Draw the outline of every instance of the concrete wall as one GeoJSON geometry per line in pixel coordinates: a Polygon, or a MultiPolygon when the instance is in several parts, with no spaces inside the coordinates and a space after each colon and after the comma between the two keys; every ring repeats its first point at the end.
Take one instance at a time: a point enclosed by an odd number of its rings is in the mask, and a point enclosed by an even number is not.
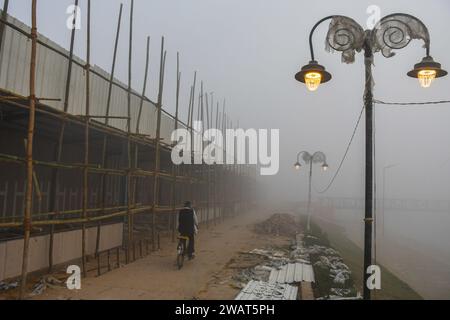
{"type": "MultiPolygon", "coordinates": [[[[75,230],[73,231],[56,233],[54,236],[54,254],[53,259],[55,265],[62,264],[77,259],[81,258],[82,234],[82,230],[75,230]]],[[[21,275],[23,247],[23,239],[19,239],[0,243],[0,281],[11,278],[21,275]]],[[[30,244],[30,249],[29,272],[32,272],[44,269],[48,267],[49,235],[31,237],[30,244]]],[[[106,225],[101,227],[100,238],[100,251],[111,249],[122,245],[123,233],[123,222],[118,224],[106,225]]],[[[90,255],[95,253],[96,240],[97,234],[97,227],[87,229],[86,235],[87,253],[90,255]]]]}

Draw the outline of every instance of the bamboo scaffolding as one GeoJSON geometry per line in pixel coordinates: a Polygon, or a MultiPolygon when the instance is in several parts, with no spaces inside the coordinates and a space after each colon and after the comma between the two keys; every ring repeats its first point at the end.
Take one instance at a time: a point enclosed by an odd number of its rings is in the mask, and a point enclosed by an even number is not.
{"type": "Polygon", "coordinates": [[[37,0],[32,0],[31,12],[32,22],[31,34],[32,36],[30,64],[30,81],[29,85],[30,95],[30,108],[28,125],[27,146],[27,163],[26,198],[24,218],[24,242],[23,253],[22,270],[20,287],[19,298],[24,299],[25,295],[28,269],[29,251],[29,247],[31,231],[32,206],[33,184],[33,147],[35,123],[35,111],[36,103],[35,96],[36,90],[35,86],[36,72],[36,65],[37,47],[36,43],[37,37],[37,0]]]}
{"type": "MultiPolygon", "coordinates": [[[[214,223],[216,226],[217,222],[217,165],[218,167],[217,162],[214,167],[214,194],[213,198],[214,206],[214,223]]],[[[219,123],[219,102],[217,102],[216,115],[215,128],[218,129],[219,123]]]]}
{"type": "Polygon", "coordinates": [[[130,246],[133,241],[133,228],[134,230],[132,211],[131,213],[132,199],[132,182],[131,171],[133,166],[131,152],[132,154],[131,135],[131,111],[132,73],[132,64],[133,42],[133,27],[134,5],[134,0],[131,0],[130,16],[129,39],[129,46],[128,69],[128,79],[127,102],[127,112],[128,116],[127,125],[127,156],[128,170],[126,180],[126,188],[127,210],[128,233],[127,254],[127,264],[130,260],[130,246]]]}
{"type": "MultiPolygon", "coordinates": [[[[84,124],[84,120],[80,117],[69,114],[59,110],[53,109],[51,111],[42,109],[36,108],[36,112],[42,114],[49,116],[56,119],[64,119],[68,122],[75,124],[84,124]]],[[[91,122],[91,130],[95,130],[97,132],[107,134],[121,138],[126,138],[126,134],[122,130],[112,127],[96,122],[91,122]]],[[[145,135],[140,136],[138,135],[131,135],[131,140],[136,143],[140,143],[147,146],[152,147],[155,145],[154,140],[156,139],[151,139],[145,138],[145,135]]],[[[29,110],[29,106],[24,104],[8,100],[2,100],[0,97],[0,101],[11,106],[17,107],[23,109],[29,110]]],[[[171,146],[162,142],[161,141],[161,146],[168,150],[171,146]]],[[[37,107],[41,106],[44,107],[44,105],[37,104],[37,107]]],[[[162,113],[166,113],[163,109],[162,113]]],[[[28,101],[28,98],[22,98],[25,99],[28,101]]],[[[0,92],[2,91],[0,88],[0,92]]],[[[171,118],[173,117],[169,115],[171,118]]],[[[185,125],[184,123],[181,124],[185,125]]]]}
{"type": "MultiPolygon", "coordinates": [[[[1,18],[4,20],[6,20],[8,12],[9,6],[9,0],[4,0],[4,4],[3,6],[1,18]]],[[[4,24],[0,24],[0,53],[2,52],[3,46],[3,41],[5,26],[4,24]]]]}
{"type": "MultiPolygon", "coordinates": [[[[193,176],[194,170],[195,153],[194,144],[194,123],[193,125],[194,120],[195,98],[196,94],[197,74],[197,72],[194,73],[194,78],[192,88],[192,98],[190,112],[189,118],[190,120],[190,125],[191,131],[190,129],[191,145],[191,162],[190,171],[189,169],[190,176],[193,176]]],[[[191,201],[195,200],[194,199],[193,183],[190,180],[189,191],[191,201]]]]}
{"type": "MultiPolygon", "coordinates": [[[[74,48],[76,27],[73,27],[71,32],[69,60],[67,74],[65,90],[64,103],[64,112],[67,113],[69,104],[70,88],[71,79],[73,64],[73,56],[74,48]]],[[[51,180],[50,201],[50,211],[54,210],[57,206],[57,198],[56,194],[59,186],[58,178],[59,174],[58,168],[54,168],[52,172],[51,180]]],[[[67,122],[63,117],[61,124],[58,141],[55,152],[55,161],[60,163],[62,154],[64,137],[65,130],[67,122]]],[[[53,258],[54,236],[54,226],[51,226],[49,244],[49,272],[51,272],[53,267],[53,258]]],[[[76,15],[77,11],[75,9],[74,16],[72,23],[72,26],[75,26],[77,17],[76,15]]],[[[77,7],[79,1],[75,0],[74,6],[77,7]]]]}
{"type": "MultiPolygon", "coordinates": [[[[176,223],[176,215],[177,217],[176,208],[175,191],[177,179],[177,168],[172,162],[172,171],[173,179],[171,184],[171,188],[170,195],[171,206],[173,210],[173,214],[171,215],[172,227],[172,241],[175,241],[176,223]]],[[[178,51],[177,53],[177,66],[176,73],[177,71],[176,86],[176,108],[175,119],[174,130],[176,131],[178,128],[179,109],[180,87],[181,78],[180,65],[180,59],[178,51]]],[[[191,93],[192,96],[192,90],[191,93]]]]}
{"type": "Polygon", "coordinates": [[[145,98],[147,83],[149,70],[150,54],[150,37],[147,37],[146,52],[146,58],[144,76],[143,86],[138,115],[136,127],[136,134],[140,134],[140,127],[142,111],[145,98]]]}
{"type": "MultiPolygon", "coordinates": [[[[67,169],[77,169],[81,170],[85,167],[84,164],[71,164],[51,162],[45,161],[33,160],[33,165],[38,166],[43,166],[52,168],[67,169]]],[[[127,169],[103,169],[93,165],[88,167],[89,173],[98,174],[102,174],[118,176],[126,176],[128,171],[127,169]]],[[[26,158],[10,155],[0,154],[0,162],[6,162],[13,163],[22,164],[26,162],[26,158]]],[[[137,169],[130,174],[134,177],[151,177],[155,175],[155,171],[148,171],[137,169]]],[[[194,177],[188,176],[184,176],[178,175],[176,180],[191,180],[194,182],[203,182],[199,179],[194,177]]],[[[170,172],[160,171],[159,174],[160,178],[171,180],[172,178],[172,173],[170,172]]]]}
{"type": "MultiPolygon", "coordinates": [[[[147,84],[149,68],[150,56],[150,37],[147,37],[146,50],[146,60],[144,74],[143,86],[139,109],[139,114],[137,119],[136,128],[136,134],[139,134],[140,128],[142,108],[143,108],[144,100],[147,84]]],[[[139,156],[139,145],[135,143],[134,154],[134,165],[133,170],[137,170],[138,166],[139,156]]],[[[136,192],[138,177],[135,176],[133,180],[132,189],[132,200],[134,204],[136,200],[136,192]]],[[[134,218],[132,215],[132,222],[134,225],[134,218]]]]}
{"type": "MultiPolygon", "coordinates": [[[[84,68],[84,64],[70,57],[70,54],[66,54],[65,52],[58,48],[54,47],[38,38],[36,43],[65,58],[70,62],[82,68],[84,68]]],[[[31,41],[31,34],[10,22],[0,17],[0,23],[7,26],[30,39],[31,41]]],[[[91,73],[101,79],[109,82],[110,80],[109,78],[92,68],[91,73]]],[[[112,81],[113,85],[125,91],[128,91],[128,88],[117,81],[112,81]]],[[[161,112],[169,117],[173,119],[173,116],[169,114],[166,110],[162,109],[161,112]]],[[[148,102],[156,106],[156,103],[151,100],[147,97],[145,97],[145,102],[148,102]]],[[[131,95],[138,98],[142,98],[139,94],[133,91],[132,90],[131,95]]],[[[59,113],[69,116],[75,117],[77,116],[72,115],[59,111],[59,113]]],[[[28,101],[29,97],[23,97],[23,99],[28,101]]],[[[42,110],[38,111],[46,113],[51,114],[42,110]]]]}
{"type": "MultiPolygon", "coordinates": [[[[222,180],[222,220],[223,222],[225,216],[226,210],[226,191],[227,193],[226,184],[226,171],[227,169],[226,164],[222,168],[222,172],[221,176],[222,180]]],[[[226,111],[225,113],[226,107],[226,103],[224,99],[222,118],[222,132],[226,133],[226,111]]],[[[225,133],[224,146],[224,153],[223,155],[225,160],[225,164],[227,163],[227,144],[226,146],[227,140],[226,135],[225,133]]]]}
{"type": "MultiPolygon", "coordinates": [[[[117,207],[109,208],[109,210],[121,210],[119,211],[99,216],[89,216],[85,218],[72,218],[62,219],[40,220],[34,220],[31,222],[31,226],[34,227],[56,225],[66,225],[88,223],[92,222],[96,222],[106,220],[116,217],[125,217],[127,214],[127,206],[117,207]]],[[[18,221],[16,222],[12,222],[0,223],[0,228],[20,228],[24,226],[24,221],[18,221]]],[[[144,205],[146,206],[132,207],[131,210],[134,214],[152,210],[154,206],[148,205],[144,205]]],[[[174,207],[170,206],[164,207],[162,206],[155,207],[155,212],[161,213],[168,212],[172,212],[174,207]]],[[[70,213],[73,214],[77,213],[79,214],[82,210],[74,210],[70,211],[66,211],[60,212],[56,214],[66,215],[70,213]]],[[[197,207],[202,208],[206,206],[206,203],[199,202],[197,207]]],[[[94,213],[99,211],[103,208],[98,208],[87,211],[94,213]]],[[[176,204],[176,210],[182,209],[183,205],[181,204],[176,204]]]]}
{"type": "Polygon", "coordinates": [[[158,95],[157,110],[157,126],[156,130],[155,151],[155,167],[154,174],[153,193],[152,220],[152,243],[153,251],[155,250],[156,232],[156,213],[155,208],[158,204],[159,192],[158,187],[159,189],[160,165],[160,145],[161,123],[161,114],[163,94],[164,84],[164,78],[166,57],[166,53],[164,50],[164,37],[162,37],[161,44],[161,58],[160,62],[159,85],[158,95]]]}
{"type": "MultiPolygon", "coordinates": [[[[117,57],[118,46],[120,34],[123,9],[123,4],[120,4],[117,26],[115,38],[114,47],[113,57],[111,71],[109,81],[105,118],[105,125],[108,126],[109,124],[109,120],[113,118],[109,116],[110,110],[113,84],[115,72],[117,57]]],[[[100,206],[104,208],[106,200],[106,179],[107,175],[106,173],[102,175],[99,188],[100,188],[101,201],[100,206]]],[[[103,137],[102,156],[102,168],[106,168],[107,164],[108,155],[107,151],[108,141],[108,137],[105,133],[103,137]]],[[[101,222],[100,220],[97,226],[96,245],[95,255],[98,256],[100,244],[101,230],[101,222]]]]}
{"type": "MultiPolygon", "coordinates": [[[[32,40],[32,52],[30,64],[30,97],[25,97],[0,89],[0,102],[7,108],[16,107],[26,110],[30,113],[26,158],[0,153],[0,163],[13,163],[26,166],[27,172],[26,206],[24,216],[10,216],[0,219],[0,228],[24,228],[24,246],[22,272],[21,298],[25,289],[28,266],[29,246],[32,227],[50,227],[51,238],[49,254],[49,265],[51,270],[53,263],[53,237],[55,226],[70,227],[77,226],[82,229],[82,254],[83,272],[86,276],[86,229],[89,224],[97,223],[96,255],[99,259],[100,230],[102,221],[128,220],[128,258],[133,242],[134,215],[142,213],[151,215],[152,225],[152,242],[155,249],[156,219],[158,214],[169,214],[169,232],[172,225],[172,239],[174,239],[176,228],[176,210],[180,209],[178,190],[187,191],[198,209],[206,213],[206,223],[209,227],[211,216],[211,205],[214,206],[213,220],[216,224],[218,203],[222,206],[221,214],[222,218],[228,201],[232,202],[236,200],[236,191],[231,188],[242,176],[242,168],[233,171],[216,165],[212,168],[203,162],[198,166],[193,165],[184,172],[184,167],[172,165],[169,172],[161,170],[161,152],[170,151],[172,145],[161,141],[162,114],[175,120],[175,129],[185,125],[193,138],[197,73],[195,72],[190,94],[187,125],[180,121],[179,101],[181,78],[178,53],[177,64],[176,111],[175,118],[163,109],[163,97],[166,54],[162,37],[158,98],[156,104],[145,96],[148,73],[149,55],[149,39],[147,39],[147,58],[143,91],[141,96],[131,89],[133,42],[133,24],[134,0],[131,0],[130,25],[128,86],[123,85],[114,79],[123,6],[120,5],[111,75],[107,76],[90,67],[91,4],[88,0],[87,54],[86,63],[74,58],[75,28],[71,33],[70,53],[66,52],[40,40],[37,35],[36,22],[36,0],[32,0],[33,24],[30,33],[7,21],[7,15],[2,15],[0,23],[1,28],[7,26],[32,40]],[[66,85],[62,111],[41,103],[35,95],[36,61],[37,44],[68,59],[66,85]],[[34,159],[32,148],[36,113],[60,120],[53,161],[42,161],[34,159]],[[82,208],[74,210],[58,210],[57,206],[58,178],[60,169],[79,170],[82,174],[82,208]],[[33,178],[34,167],[43,167],[52,169],[49,195],[51,199],[48,213],[33,214],[33,178]],[[82,67],[86,73],[86,114],[77,116],[68,113],[72,70],[74,64],[82,67]],[[61,159],[63,148],[68,142],[64,141],[66,126],[71,123],[75,124],[76,128],[84,131],[84,163],[63,163],[61,159]],[[92,74],[107,81],[109,85],[106,115],[91,115],[91,98],[90,85],[92,74]],[[120,206],[106,206],[106,179],[109,175],[126,178],[126,203],[121,202],[120,206]],[[117,137],[126,142],[127,156],[126,168],[112,169],[108,167],[108,143],[111,137],[117,137]],[[155,105],[158,113],[156,135],[154,139],[139,133],[144,101],[155,105]],[[127,117],[110,115],[113,86],[117,87],[127,92],[127,117]],[[153,196],[149,204],[136,203],[136,187],[138,179],[148,179],[153,177],[153,196]],[[141,148],[146,148],[155,151],[154,171],[140,170],[138,161],[141,148]],[[102,134],[101,164],[90,164],[90,147],[93,141],[94,133],[102,134]],[[96,208],[89,208],[89,197],[92,191],[89,182],[91,175],[100,175],[99,198],[96,208]],[[170,202],[167,206],[159,205],[160,179],[165,179],[171,183],[170,202]],[[139,113],[134,134],[131,128],[131,97],[138,97],[140,101],[139,113]],[[127,131],[109,126],[111,119],[127,120],[127,131]],[[223,201],[217,201],[217,190],[222,190],[223,201]],[[31,179],[29,175],[30,166],[32,174],[31,179]]],[[[213,128],[214,113],[214,96],[204,92],[202,83],[198,103],[197,119],[203,122],[206,116],[206,129],[213,128]]],[[[227,128],[230,122],[225,115],[225,101],[223,113],[219,115],[219,104],[216,109],[216,127],[227,128]]],[[[191,138],[192,160],[196,156],[191,138]]],[[[200,132],[194,133],[204,135],[205,125],[200,132]]],[[[11,127],[21,127],[11,122],[11,127]]],[[[48,98],[40,100],[62,100],[48,98]]]]}
{"type": "MultiPolygon", "coordinates": [[[[91,32],[91,0],[87,0],[87,14],[86,43],[86,64],[85,69],[86,89],[85,96],[86,100],[85,105],[85,112],[86,116],[85,125],[84,159],[83,177],[82,200],[82,204],[83,210],[82,214],[84,219],[87,219],[87,214],[89,195],[89,143],[90,117],[89,119],[90,111],[90,68],[91,32]]],[[[86,225],[84,222],[82,225],[82,266],[83,276],[87,277],[86,262],[86,225]]]]}
{"type": "MultiPolygon", "coordinates": [[[[210,224],[210,188],[211,178],[209,164],[205,163],[205,164],[207,171],[207,221],[207,228],[209,228],[210,224]]],[[[209,130],[211,125],[210,120],[209,102],[208,98],[208,94],[206,94],[205,99],[206,97],[205,103],[206,101],[206,116],[207,120],[206,129],[209,130]]],[[[208,137],[208,141],[210,139],[209,135],[208,137]]]]}
{"type": "MultiPolygon", "coordinates": [[[[200,145],[198,146],[200,154],[198,156],[201,164],[200,165],[200,176],[202,180],[204,177],[203,154],[202,154],[204,146],[203,139],[205,125],[204,124],[204,85],[202,80],[201,85],[200,93],[199,106],[199,121],[202,123],[200,135],[200,145]]],[[[204,195],[204,187],[203,185],[201,189],[200,187],[200,195],[204,195]]],[[[203,216],[203,209],[202,211],[202,218],[203,216]]],[[[203,200],[203,197],[201,197],[201,200],[203,200]]]]}

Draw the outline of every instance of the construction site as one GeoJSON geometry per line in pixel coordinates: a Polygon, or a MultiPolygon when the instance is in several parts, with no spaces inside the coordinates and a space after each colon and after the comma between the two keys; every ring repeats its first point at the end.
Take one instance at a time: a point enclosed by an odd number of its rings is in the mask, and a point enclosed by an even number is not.
{"type": "Polygon", "coordinates": [[[27,295],[27,275],[34,272],[52,272],[79,261],[85,277],[91,264],[99,275],[123,263],[128,264],[159,249],[164,241],[175,240],[178,210],[188,198],[194,203],[200,223],[209,227],[252,207],[252,195],[256,189],[256,171],[254,167],[239,165],[212,166],[208,165],[174,166],[171,160],[171,132],[182,127],[193,133],[193,120],[202,120],[207,127],[224,129],[232,126],[232,121],[225,112],[225,106],[215,104],[203,90],[203,83],[194,77],[188,106],[179,104],[181,73],[177,59],[176,112],[173,116],[164,110],[163,96],[166,59],[163,37],[161,41],[158,99],[155,103],[146,96],[149,61],[149,39],[147,39],[147,63],[141,91],[131,87],[133,56],[133,5],[126,15],[121,4],[116,27],[116,42],[111,45],[115,52],[111,69],[106,71],[90,64],[89,47],[90,20],[88,21],[87,52],[85,59],[74,55],[74,45],[78,30],[74,27],[71,33],[70,51],[66,50],[39,33],[35,25],[28,26],[8,14],[8,0],[1,12],[0,96],[0,173],[0,281],[15,278],[21,278],[21,296],[27,295]],[[129,81],[126,85],[115,78],[116,59],[119,41],[124,41],[120,25],[130,23],[129,46],[129,81]],[[180,119],[181,110],[189,115],[187,119],[180,119]]]}
{"type": "MultiPolygon", "coordinates": [[[[381,0],[383,12],[393,11],[382,18],[370,16],[371,2],[360,8],[346,2],[338,5],[359,19],[338,15],[324,15],[324,4],[293,0],[283,1],[189,0],[0,0],[0,300],[179,300],[177,315],[192,315],[189,307],[202,300],[206,319],[208,300],[233,300],[237,307],[246,301],[329,300],[400,300],[449,299],[450,275],[448,243],[450,232],[449,200],[450,152],[442,140],[450,135],[446,62],[432,59],[445,59],[449,41],[439,35],[448,16],[448,3],[442,0],[435,14],[418,1],[412,6],[417,12],[398,13],[392,2],[381,0]],[[412,42],[403,59],[395,54],[412,42]]],[[[327,9],[337,5],[329,0],[327,9]]]]}

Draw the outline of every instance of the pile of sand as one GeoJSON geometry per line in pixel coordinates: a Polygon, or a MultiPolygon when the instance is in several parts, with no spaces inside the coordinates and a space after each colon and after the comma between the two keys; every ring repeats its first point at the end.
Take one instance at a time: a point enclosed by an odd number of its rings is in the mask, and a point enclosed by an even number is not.
{"type": "Polygon", "coordinates": [[[262,234],[271,234],[283,236],[294,237],[298,233],[300,229],[299,224],[295,221],[295,217],[290,214],[275,214],[267,220],[259,224],[255,225],[255,232],[262,234]]]}

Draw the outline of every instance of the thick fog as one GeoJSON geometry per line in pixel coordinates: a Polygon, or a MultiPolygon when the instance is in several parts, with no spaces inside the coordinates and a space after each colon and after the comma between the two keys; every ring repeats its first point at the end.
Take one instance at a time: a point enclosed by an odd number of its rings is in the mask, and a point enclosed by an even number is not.
{"type": "MultiPolygon", "coordinates": [[[[328,24],[324,23],[317,30],[314,38],[316,57],[333,75],[333,80],[312,93],[293,79],[295,73],[310,60],[308,42],[309,31],[316,21],[328,15],[339,14],[352,17],[365,28],[369,16],[366,11],[369,5],[379,5],[382,16],[397,12],[409,13],[418,17],[428,26],[431,36],[431,55],[450,70],[448,23],[450,16],[450,3],[445,0],[419,1],[352,1],[246,0],[135,0],[133,87],[141,89],[144,72],[146,35],[151,36],[151,73],[148,91],[151,99],[156,100],[161,36],[166,37],[167,61],[164,109],[174,112],[177,50],[181,56],[183,117],[186,117],[190,87],[195,70],[208,92],[214,92],[215,101],[227,100],[227,111],[231,118],[245,128],[280,129],[280,172],[277,176],[260,178],[266,189],[265,197],[275,203],[281,201],[305,201],[307,197],[307,170],[296,172],[293,167],[298,151],[324,151],[331,169],[325,173],[315,166],[314,184],[317,189],[325,188],[335,173],[361,111],[364,85],[363,54],[357,54],[355,64],[343,64],[339,53],[331,54],[325,51],[325,40],[328,24]]],[[[400,107],[376,105],[376,166],[377,198],[382,199],[384,186],[385,199],[449,200],[450,188],[450,104],[400,107]]],[[[378,257],[425,297],[450,297],[450,211],[398,210],[386,209],[384,238],[379,233],[378,257]],[[411,257],[396,261],[394,248],[398,252],[411,252],[411,257]]],[[[377,53],[374,64],[375,98],[383,101],[410,102],[450,100],[450,77],[435,81],[430,89],[422,89],[416,80],[407,77],[406,73],[425,55],[422,42],[415,40],[406,48],[398,51],[395,57],[388,59],[377,53]]],[[[92,4],[92,61],[106,70],[110,70],[118,11],[121,0],[94,0],[92,4]]],[[[345,163],[333,186],[322,197],[364,198],[364,121],[362,121],[345,163]]],[[[38,27],[40,32],[67,49],[71,33],[66,27],[66,8],[74,2],[70,0],[40,0],[38,8],[38,27]]],[[[334,222],[345,227],[351,239],[361,245],[363,210],[336,210],[334,222]]],[[[129,1],[124,1],[124,12],[117,69],[117,77],[126,83],[127,73],[129,1]]],[[[14,0],[10,5],[10,13],[29,25],[31,0],[14,0]]],[[[75,53],[81,57],[85,57],[85,36],[83,29],[77,33],[75,53]]],[[[84,12],[85,2],[80,0],[84,12]]],[[[378,213],[383,211],[378,204],[378,213]]]]}

